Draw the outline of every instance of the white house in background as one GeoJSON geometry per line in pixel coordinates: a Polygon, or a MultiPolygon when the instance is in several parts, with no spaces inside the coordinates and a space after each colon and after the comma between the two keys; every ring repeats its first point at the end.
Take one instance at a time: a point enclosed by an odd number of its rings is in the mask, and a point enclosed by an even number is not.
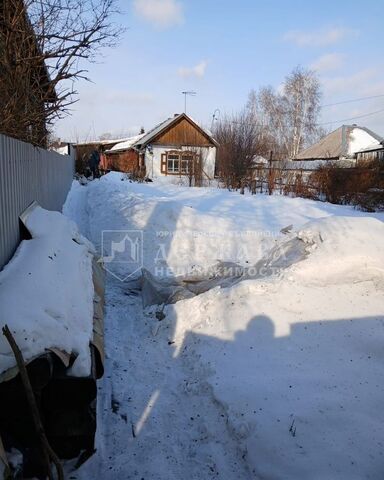
{"type": "Polygon", "coordinates": [[[380,146],[380,142],[384,139],[367,128],[355,125],[344,125],[327,135],[317,143],[302,151],[295,157],[294,161],[338,160],[347,160],[356,159],[357,153],[369,147],[380,146]]]}
{"type": "Polygon", "coordinates": [[[362,161],[379,160],[384,161],[384,140],[379,144],[373,144],[356,152],[356,156],[358,161],[362,161]]]}
{"type": "Polygon", "coordinates": [[[145,170],[146,176],[152,179],[163,177],[173,178],[178,177],[189,177],[193,174],[193,170],[199,170],[202,180],[210,180],[214,178],[216,157],[217,143],[209,131],[205,130],[187,115],[183,114],[177,114],[161,123],[148,132],[116,145],[111,149],[105,152],[107,161],[108,169],[128,172],[141,171],[145,170]]]}

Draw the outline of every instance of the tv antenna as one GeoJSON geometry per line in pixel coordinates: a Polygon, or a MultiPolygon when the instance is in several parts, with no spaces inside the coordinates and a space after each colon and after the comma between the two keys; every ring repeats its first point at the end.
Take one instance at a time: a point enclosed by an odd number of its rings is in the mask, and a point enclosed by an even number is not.
{"type": "Polygon", "coordinates": [[[197,93],[194,91],[183,91],[182,93],[184,96],[184,113],[187,113],[187,96],[196,96],[197,93]]]}
{"type": "Polygon", "coordinates": [[[217,108],[214,112],[212,116],[211,129],[212,130],[213,130],[214,122],[218,120],[218,118],[221,114],[221,112],[219,108],[217,108]]]}

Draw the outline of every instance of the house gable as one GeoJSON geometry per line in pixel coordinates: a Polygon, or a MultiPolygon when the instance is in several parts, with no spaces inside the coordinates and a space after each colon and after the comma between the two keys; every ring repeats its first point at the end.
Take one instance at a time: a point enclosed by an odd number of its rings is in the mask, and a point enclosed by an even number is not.
{"type": "Polygon", "coordinates": [[[163,145],[177,147],[184,146],[213,147],[217,146],[217,142],[213,138],[210,133],[202,128],[184,113],[170,118],[156,126],[135,143],[134,148],[140,149],[145,148],[148,144],[163,146],[163,145]]]}
{"type": "Polygon", "coordinates": [[[172,124],[164,131],[152,140],[152,143],[158,145],[163,145],[206,146],[215,146],[211,140],[205,133],[186,118],[181,117],[176,123],[172,124]]]}

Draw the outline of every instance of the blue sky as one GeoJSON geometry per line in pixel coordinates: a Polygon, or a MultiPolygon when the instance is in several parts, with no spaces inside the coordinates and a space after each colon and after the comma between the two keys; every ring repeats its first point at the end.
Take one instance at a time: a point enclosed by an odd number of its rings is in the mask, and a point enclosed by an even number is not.
{"type": "MultiPolygon", "coordinates": [[[[384,1],[326,0],[319,2],[299,1],[215,0],[119,0],[123,14],[120,20],[127,29],[118,47],[104,52],[104,58],[97,64],[88,65],[90,77],[94,83],[82,82],[77,85],[81,100],[73,106],[73,115],[57,123],[56,132],[64,140],[80,140],[91,139],[107,132],[117,136],[136,134],[141,125],[148,129],[172,114],[184,111],[183,90],[196,90],[197,96],[188,100],[188,113],[205,126],[210,126],[213,112],[218,108],[222,114],[239,110],[245,104],[249,90],[266,85],[279,86],[289,72],[298,65],[316,70],[321,80],[324,104],[370,96],[384,94],[384,57],[382,51],[382,12],[384,1]]],[[[335,122],[325,126],[333,129],[340,125],[338,121],[384,109],[384,97],[323,108],[321,122],[335,122]]],[[[373,129],[384,136],[384,112],[354,121],[373,129]]]]}

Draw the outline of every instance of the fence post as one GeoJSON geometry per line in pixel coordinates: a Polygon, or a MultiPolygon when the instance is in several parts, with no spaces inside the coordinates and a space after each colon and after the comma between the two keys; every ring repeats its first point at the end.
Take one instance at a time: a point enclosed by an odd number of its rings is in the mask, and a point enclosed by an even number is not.
{"type": "Polygon", "coordinates": [[[272,161],[273,151],[270,151],[269,166],[268,186],[268,191],[269,195],[272,195],[273,193],[272,173],[272,161]]]}

